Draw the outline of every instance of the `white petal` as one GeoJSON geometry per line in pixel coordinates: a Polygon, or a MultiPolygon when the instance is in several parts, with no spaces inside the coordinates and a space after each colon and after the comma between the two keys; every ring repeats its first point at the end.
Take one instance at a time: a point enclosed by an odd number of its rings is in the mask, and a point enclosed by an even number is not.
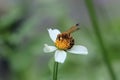
{"type": "Polygon", "coordinates": [[[57,29],[50,29],[52,28],[48,29],[49,35],[51,39],[55,42],[56,39],[58,34],[60,34],[60,31],[57,29]]]}
{"type": "Polygon", "coordinates": [[[67,55],[65,51],[61,50],[57,50],[55,53],[55,61],[60,63],[64,63],[65,60],[67,55]]]}
{"type": "Polygon", "coordinates": [[[49,46],[46,44],[44,44],[44,49],[43,49],[45,53],[47,53],[55,51],[57,48],[54,46],[49,46]]]}
{"type": "Polygon", "coordinates": [[[74,54],[84,54],[84,55],[88,54],[88,51],[86,47],[84,46],[79,45],[75,45],[69,50],[67,51],[74,54]]]}

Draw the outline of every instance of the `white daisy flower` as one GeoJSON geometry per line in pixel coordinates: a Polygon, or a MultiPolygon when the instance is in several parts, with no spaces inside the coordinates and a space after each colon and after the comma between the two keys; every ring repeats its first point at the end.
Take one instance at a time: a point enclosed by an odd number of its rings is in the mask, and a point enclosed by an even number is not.
{"type": "Polygon", "coordinates": [[[55,53],[54,57],[56,62],[60,63],[64,63],[65,60],[67,56],[67,52],[75,54],[80,54],[87,55],[88,53],[88,51],[86,47],[81,45],[74,45],[74,41],[73,37],[71,37],[70,33],[71,33],[77,29],[79,28],[77,26],[79,25],[77,25],[72,27],[67,31],[62,33],[57,29],[48,29],[48,31],[49,35],[53,42],[54,42],[55,46],[50,46],[46,44],[44,44],[44,52],[46,53],[55,52],[55,53]]]}

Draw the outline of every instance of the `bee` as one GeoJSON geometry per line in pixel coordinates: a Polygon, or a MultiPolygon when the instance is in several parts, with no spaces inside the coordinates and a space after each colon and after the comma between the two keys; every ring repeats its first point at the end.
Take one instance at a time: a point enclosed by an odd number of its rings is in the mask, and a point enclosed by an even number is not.
{"type": "Polygon", "coordinates": [[[63,50],[71,49],[72,48],[74,44],[74,40],[72,36],[71,37],[71,33],[72,33],[80,28],[78,27],[79,25],[79,24],[77,24],[71,27],[71,28],[64,32],[60,34],[58,34],[55,42],[55,46],[60,49],[63,50]]]}

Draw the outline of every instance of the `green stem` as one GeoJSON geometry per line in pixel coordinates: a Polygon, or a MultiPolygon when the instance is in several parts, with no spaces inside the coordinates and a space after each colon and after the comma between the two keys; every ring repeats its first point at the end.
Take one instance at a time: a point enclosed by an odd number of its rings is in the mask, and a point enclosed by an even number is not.
{"type": "Polygon", "coordinates": [[[97,39],[99,43],[99,45],[102,51],[103,58],[109,71],[110,75],[112,80],[117,80],[115,74],[113,70],[110,62],[108,56],[108,52],[105,47],[102,37],[100,32],[97,18],[94,8],[92,0],[85,0],[86,5],[90,16],[90,18],[92,22],[93,28],[95,32],[97,39]]]}
{"type": "Polygon", "coordinates": [[[53,80],[57,80],[58,70],[58,62],[54,62],[53,75],[53,80]]]}

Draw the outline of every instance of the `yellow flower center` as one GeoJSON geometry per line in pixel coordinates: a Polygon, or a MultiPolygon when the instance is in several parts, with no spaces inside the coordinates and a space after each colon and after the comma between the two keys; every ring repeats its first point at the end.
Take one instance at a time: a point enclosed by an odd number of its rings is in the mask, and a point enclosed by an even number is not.
{"type": "Polygon", "coordinates": [[[69,35],[71,34],[65,33],[61,33],[63,34],[58,34],[57,39],[56,37],[55,45],[58,49],[65,50],[70,49],[74,44],[74,39],[69,35]]]}

